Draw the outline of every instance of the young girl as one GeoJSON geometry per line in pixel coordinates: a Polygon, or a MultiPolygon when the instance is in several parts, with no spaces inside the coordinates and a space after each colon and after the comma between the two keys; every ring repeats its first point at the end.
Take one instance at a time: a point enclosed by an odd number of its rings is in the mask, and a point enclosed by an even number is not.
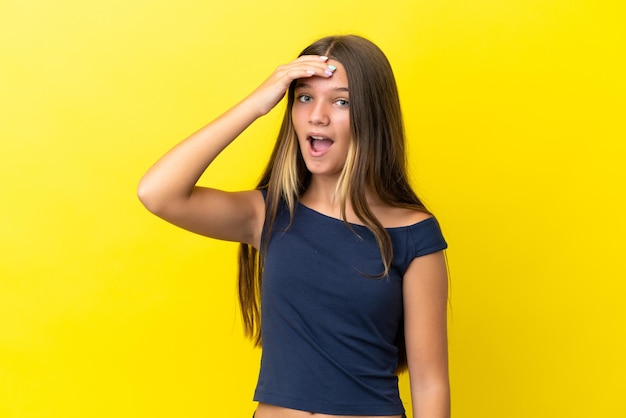
{"type": "Polygon", "coordinates": [[[142,178],[138,192],[141,201],[153,213],[178,226],[209,237],[241,243],[239,286],[245,332],[263,347],[260,373],[254,399],[259,402],[255,418],[404,417],[405,411],[399,396],[397,372],[408,366],[414,418],[442,418],[450,416],[446,326],[447,276],[443,250],[447,247],[437,223],[412,190],[406,175],[404,131],[396,85],[389,62],[378,47],[357,35],[322,38],[305,49],[297,59],[276,69],[274,73],[245,99],[164,155],[142,178]],[[288,93],[287,108],[271,159],[256,190],[229,192],[196,186],[196,182],[218,154],[255,120],[270,111],[288,93]]]}

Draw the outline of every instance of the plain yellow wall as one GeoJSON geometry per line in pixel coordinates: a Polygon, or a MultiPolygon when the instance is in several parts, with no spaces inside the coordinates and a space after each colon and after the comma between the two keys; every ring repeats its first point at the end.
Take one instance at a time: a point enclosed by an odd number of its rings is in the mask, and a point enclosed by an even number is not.
{"type": "MultiPolygon", "coordinates": [[[[253,410],[252,396],[260,353],[242,338],[235,299],[235,245],[199,237],[170,226],[145,212],[134,195],[137,181],[146,168],[172,145],[242,98],[280,64],[290,59],[315,38],[334,33],[357,33],[371,38],[385,50],[397,73],[410,141],[411,169],[417,188],[439,218],[450,245],[452,293],[450,348],[454,416],[475,418],[626,417],[625,250],[625,118],[626,113],[624,5],[616,0],[457,0],[380,2],[357,0],[302,2],[256,1],[0,1],[0,418],[249,417],[253,410]]],[[[253,126],[216,163],[210,184],[232,190],[252,187],[265,162],[282,113],[277,110],[253,126]]],[[[408,395],[405,375],[401,390],[408,395]]]]}

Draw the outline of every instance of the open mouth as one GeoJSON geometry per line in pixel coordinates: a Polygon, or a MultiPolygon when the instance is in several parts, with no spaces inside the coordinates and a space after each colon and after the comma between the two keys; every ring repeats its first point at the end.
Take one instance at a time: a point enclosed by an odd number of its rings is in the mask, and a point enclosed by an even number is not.
{"type": "Polygon", "coordinates": [[[325,152],[327,150],[332,146],[334,141],[327,137],[323,136],[316,135],[312,135],[307,138],[311,145],[311,148],[314,152],[319,153],[325,152]]]}

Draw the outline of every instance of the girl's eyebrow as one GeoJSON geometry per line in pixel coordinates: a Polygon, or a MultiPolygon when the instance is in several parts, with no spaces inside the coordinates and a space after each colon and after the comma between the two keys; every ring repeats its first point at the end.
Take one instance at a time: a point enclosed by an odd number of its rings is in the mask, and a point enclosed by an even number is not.
{"type": "MultiPolygon", "coordinates": [[[[296,84],[295,89],[305,88],[309,88],[312,87],[308,84],[303,82],[301,83],[296,84]]],[[[349,91],[348,87],[344,87],[338,86],[340,87],[336,87],[332,90],[338,91],[349,92],[349,91]]]]}

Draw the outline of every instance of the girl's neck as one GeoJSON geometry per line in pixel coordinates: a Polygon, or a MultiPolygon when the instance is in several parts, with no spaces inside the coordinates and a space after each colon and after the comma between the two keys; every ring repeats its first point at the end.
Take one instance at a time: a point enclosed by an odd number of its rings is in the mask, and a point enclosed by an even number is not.
{"type": "MultiPolygon", "coordinates": [[[[340,190],[337,189],[337,179],[323,178],[314,176],[306,190],[300,198],[301,203],[307,206],[325,213],[340,214],[341,206],[340,190]]],[[[373,198],[373,194],[366,191],[366,197],[369,205],[376,205],[378,199],[373,198]]],[[[347,196],[346,201],[346,213],[350,218],[350,214],[353,213],[350,200],[347,196]]]]}

